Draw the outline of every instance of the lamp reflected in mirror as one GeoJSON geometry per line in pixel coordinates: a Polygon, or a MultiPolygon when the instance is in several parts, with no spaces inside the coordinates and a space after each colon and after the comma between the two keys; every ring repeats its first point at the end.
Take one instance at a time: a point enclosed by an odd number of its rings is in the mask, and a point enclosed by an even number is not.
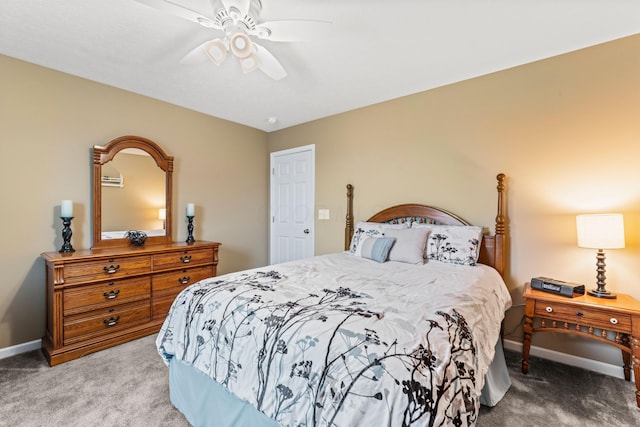
{"type": "Polygon", "coordinates": [[[166,208],[160,208],[158,211],[158,218],[161,222],[162,221],[163,226],[161,227],[164,229],[166,229],[166,208]]]}

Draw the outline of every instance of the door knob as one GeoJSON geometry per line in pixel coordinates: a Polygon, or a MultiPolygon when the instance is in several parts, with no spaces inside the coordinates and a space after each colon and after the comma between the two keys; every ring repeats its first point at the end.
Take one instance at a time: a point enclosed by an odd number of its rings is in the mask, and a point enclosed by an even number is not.
{"type": "Polygon", "coordinates": [[[305,234],[309,234],[310,232],[311,231],[307,228],[308,229],[304,229],[303,231],[305,234]]]}

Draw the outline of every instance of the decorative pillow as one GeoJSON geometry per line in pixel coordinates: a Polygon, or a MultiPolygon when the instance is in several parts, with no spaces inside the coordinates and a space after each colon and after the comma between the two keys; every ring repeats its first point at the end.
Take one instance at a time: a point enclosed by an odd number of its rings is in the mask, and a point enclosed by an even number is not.
{"type": "Polygon", "coordinates": [[[389,261],[395,261],[416,264],[420,264],[424,263],[424,259],[425,247],[430,230],[426,228],[408,228],[404,229],[386,229],[384,232],[386,237],[395,237],[396,241],[389,254],[389,261]]]}
{"type": "Polygon", "coordinates": [[[478,259],[481,240],[483,232],[483,228],[478,226],[466,226],[423,224],[418,224],[414,223],[411,228],[418,229],[423,228],[431,230],[425,250],[425,258],[429,260],[433,260],[450,263],[475,266],[478,259]]]}
{"type": "Polygon", "coordinates": [[[366,236],[359,240],[359,251],[361,257],[370,259],[377,262],[382,263],[386,262],[388,259],[389,253],[396,240],[394,237],[372,237],[366,236]]]}
{"type": "Polygon", "coordinates": [[[350,245],[349,251],[354,254],[360,256],[360,254],[357,250],[358,248],[358,243],[360,239],[366,236],[373,237],[384,237],[383,229],[393,229],[408,228],[410,224],[409,223],[397,224],[378,223],[361,221],[356,224],[350,245]]]}

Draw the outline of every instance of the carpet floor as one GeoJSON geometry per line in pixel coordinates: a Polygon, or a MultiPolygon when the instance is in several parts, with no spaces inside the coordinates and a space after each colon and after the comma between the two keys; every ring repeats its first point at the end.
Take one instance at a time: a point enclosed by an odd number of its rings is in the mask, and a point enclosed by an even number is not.
{"type": "MultiPolygon", "coordinates": [[[[22,427],[57,426],[141,426],[150,427],[163,426],[180,427],[189,425],[183,415],[173,407],[169,399],[168,370],[155,351],[155,335],[134,341],[50,368],[39,350],[0,360],[0,426],[22,427]]],[[[619,379],[532,357],[529,375],[520,374],[520,355],[507,350],[506,355],[513,384],[503,400],[494,408],[481,407],[477,425],[482,427],[515,426],[571,426],[589,427],[594,426],[640,426],[640,409],[636,408],[633,384],[619,379]]]]}

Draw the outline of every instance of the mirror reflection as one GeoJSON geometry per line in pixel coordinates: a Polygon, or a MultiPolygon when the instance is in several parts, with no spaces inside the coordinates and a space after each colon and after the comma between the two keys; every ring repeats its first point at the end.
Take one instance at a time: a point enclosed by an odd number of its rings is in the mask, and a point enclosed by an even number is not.
{"type": "Polygon", "coordinates": [[[129,148],[121,151],[110,161],[102,165],[101,180],[102,201],[101,212],[102,224],[101,239],[122,239],[128,230],[138,230],[143,231],[149,236],[166,236],[165,223],[166,207],[165,203],[166,187],[165,173],[148,153],[136,148],[129,148]]]}

